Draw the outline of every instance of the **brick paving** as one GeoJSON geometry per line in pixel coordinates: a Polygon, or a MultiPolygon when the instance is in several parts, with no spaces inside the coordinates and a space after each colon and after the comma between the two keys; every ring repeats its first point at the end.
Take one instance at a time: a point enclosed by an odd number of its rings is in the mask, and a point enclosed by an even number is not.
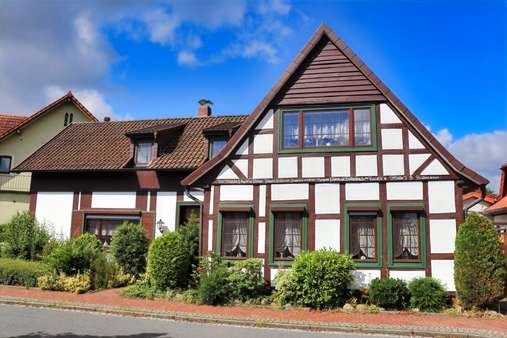
{"type": "Polygon", "coordinates": [[[182,313],[192,315],[222,318],[230,318],[274,322],[286,322],[317,323],[327,325],[338,324],[357,328],[363,325],[384,327],[429,328],[439,331],[444,329],[448,331],[459,330],[462,334],[464,329],[475,330],[484,330],[493,333],[497,332],[496,336],[507,336],[507,318],[470,318],[463,316],[440,314],[396,313],[363,314],[334,311],[316,311],[305,309],[289,309],[283,310],[270,307],[246,306],[220,306],[220,307],[179,303],[166,300],[148,300],[124,298],[120,295],[121,289],[113,289],[79,295],[62,292],[44,291],[35,288],[29,289],[17,287],[0,286],[0,298],[7,298],[32,299],[36,300],[77,304],[107,306],[126,308],[138,311],[182,313]]]}

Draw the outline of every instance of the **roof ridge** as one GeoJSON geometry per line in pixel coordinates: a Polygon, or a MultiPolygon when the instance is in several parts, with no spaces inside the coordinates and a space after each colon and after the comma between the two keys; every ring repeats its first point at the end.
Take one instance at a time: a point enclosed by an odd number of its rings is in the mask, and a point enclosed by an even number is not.
{"type": "Polygon", "coordinates": [[[73,122],[73,124],[85,124],[89,125],[96,124],[107,124],[118,123],[141,122],[163,121],[174,120],[201,120],[221,118],[241,117],[245,117],[250,114],[238,114],[236,115],[217,115],[202,117],[170,117],[166,118],[144,119],[120,120],[108,121],[104,121],[82,122],[73,122]]]}

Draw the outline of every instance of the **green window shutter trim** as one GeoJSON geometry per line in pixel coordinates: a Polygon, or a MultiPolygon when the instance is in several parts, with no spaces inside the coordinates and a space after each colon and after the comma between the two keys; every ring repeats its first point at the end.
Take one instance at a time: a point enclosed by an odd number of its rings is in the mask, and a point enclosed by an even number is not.
{"type": "MultiPolygon", "coordinates": [[[[239,205],[219,205],[218,219],[217,230],[217,235],[216,242],[215,253],[220,256],[222,255],[221,250],[222,246],[223,224],[222,219],[222,215],[223,211],[220,210],[220,207],[225,207],[233,209],[235,208],[239,209],[243,209],[247,208],[250,209],[249,215],[248,230],[248,249],[247,258],[252,258],[255,256],[254,251],[254,227],[255,219],[253,209],[253,205],[249,204],[243,204],[239,205]]],[[[229,260],[232,261],[237,261],[235,260],[229,260]]],[[[227,259],[224,260],[228,261],[227,259]]]]}

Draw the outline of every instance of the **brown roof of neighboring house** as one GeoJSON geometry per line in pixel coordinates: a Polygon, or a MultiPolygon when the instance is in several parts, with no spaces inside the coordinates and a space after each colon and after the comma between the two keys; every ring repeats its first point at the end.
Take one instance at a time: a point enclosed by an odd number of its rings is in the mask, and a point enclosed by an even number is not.
{"type": "MultiPolygon", "coordinates": [[[[473,192],[469,192],[463,195],[463,200],[465,201],[471,199],[477,199],[481,198],[482,194],[480,191],[471,191],[473,192]]],[[[493,194],[487,193],[484,197],[484,202],[485,202],[491,205],[492,204],[496,202],[497,196],[493,194]]]]}
{"type": "MultiPolygon", "coordinates": [[[[310,40],[295,58],[272,88],[257,106],[230,140],[217,156],[208,161],[194,171],[182,181],[182,185],[191,185],[195,183],[202,177],[229,156],[238,145],[247,133],[255,124],[265,110],[274,102],[290,104],[314,103],[315,98],[310,94],[301,96],[299,91],[292,97],[288,97],[285,91],[288,85],[291,85],[300,78],[299,66],[304,66],[309,57],[316,48],[321,48],[323,39],[329,40],[344,55],[344,61],[351,63],[350,69],[339,66],[334,66],[341,71],[353,71],[358,70],[358,74],[363,76],[372,83],[379,93],[369,90],[372,88],[366,88],[369,96],[365,99],[377,101],[381,99],[392,104],[414,129],[418,131],[433,149],[438,154],[457,172],[471,181],[478,185],[486,185],[490,181],[465,166],[459,161],[442,145],[436,139],[399,99],[347,45],[326,25],[321,24],[310,40]]],[[[344,97],[335,93],[333,93],[323,101],[320,97],[318,103],[356,102],[358,99],[363,100],[363,96],[356,96],[344,97]]],[[[324,44],[324,48],[329,45],[324,44]]],[[[312,73],[312,77],[317,76],[312,73]]]]}
{"type": "Polygon", "coordinates": [[[5,134],[18,126],[29,117],[25,116],[21,116],[8,114],[0,113],[0,138],[5,134]]]}
{"type": "Polygon", "coordinates": [[[15,171],[64,171],[123,170],[129,168],[133,157],[132,145],[129,135],[141,131],[152,131],[164,126],[175,126],[184,125],[181,129],[177,128],[178,132],[170,135],[170,147],[161,155],[150,163],[146,168],[150,169],[173,170],[192,170],[204,163],[207,159],[207,143],[202,130],[226,122],[242,122],[246,116],[210,116],[198,118],[178,118],[130,121],[119,121],[88,123],[78,123],[72,124],[61,132],[15,168],[15,171]]]}
{"type": "Polygon", "coordinates": [[[1,141],[16,131],[26,126],[41,116],[55,108],[61,104],[69,101],[75,104],[76,107],[80,110],[93,121],[98,121],[96,117],[73,95],[71,91],[65,94],[65,95],[49,104],[33,114],[29,116],[23,117],[19,117],[23,119],[20,123],[8,129],[3,130],[2,125],[2,121],[0,117],[0,141],[1,141]]]}

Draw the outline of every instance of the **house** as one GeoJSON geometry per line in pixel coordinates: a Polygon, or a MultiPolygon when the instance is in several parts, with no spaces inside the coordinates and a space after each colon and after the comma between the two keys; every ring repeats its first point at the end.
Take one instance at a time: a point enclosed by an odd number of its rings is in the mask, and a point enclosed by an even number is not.
{"type": "Polygon", "coordinates": [[[504,163],[501,167],[500,183],[499,192],[496,202],[484,210],[484,213],[491,218],[493,222],[497,227],[498,231],[502,233],[507,233],[507,163],[504,163]]]}
{"type": "Polygon", "coordinates": [[[479,190],[475,190],[477,191],[472,191],[467,193],[463,195],[463,207],[466,212],[477,212],[483,214],[485,210],[496,202],[497,196],[493,194],[489,193],[484,194],[479,190]]]}
{"type": "Polygon", "coordinates": [[[463,194],[484,188],[488,181],[455,159],[340,38],[325,25],[321,25],[310,40],[251,114],[245,117],[209,117],[209,101],[200,100],[199,118],[81,124],[72,125],[18,166],[17,170],[33,172],[30,207],[37,217],[53,222],[66,235],[92,231],[107,240],[118,221],[128,219],[141,222],[151,235],[157,235],[159,230],[176,228],[186,206],[200,208],[200,253],[215,252],[231,262],[249,257],[260,257],[264,263],[264,277],[271,281],[279,270],[287,268],[301,251],[330,248],[351,254],[355,263],[355,286],[364,286],[373,278],[390,276],[407,280],[421,276],[433,276],[442,280],[450,290],[454,290],[453,271],[454,241],[458,225],[463,221],[463,194]]]}
{"type": "Polygon", "coordinates": [[[51,139],[61,130],[73,122],[82,122],[97,121],[92,113],[74,97],[72,93],[68,93],[30,116],[19,116],[7,114],[0,114],[0,224],[8,222],[18,211],[26,211],[29,207],[29,192],[31,177],[30,173],[24,172],[15,174],[11,170],[25,159],[42,145],[51,139]]]}

